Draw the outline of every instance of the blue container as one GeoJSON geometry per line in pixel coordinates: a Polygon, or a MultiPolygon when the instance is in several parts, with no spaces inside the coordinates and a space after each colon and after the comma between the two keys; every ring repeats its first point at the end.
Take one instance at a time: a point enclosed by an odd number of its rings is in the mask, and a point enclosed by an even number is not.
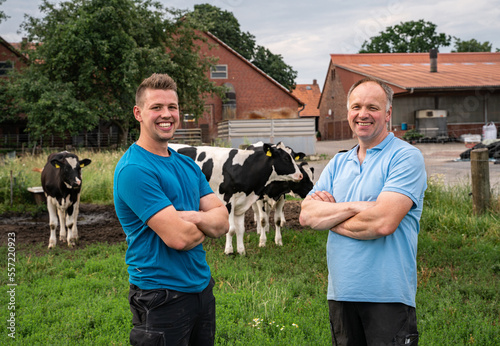
{"type": "Polygon", "coordinates": [[[407,129],[407,123],[401,123],[401,130],[406,131],[407,129]]]}

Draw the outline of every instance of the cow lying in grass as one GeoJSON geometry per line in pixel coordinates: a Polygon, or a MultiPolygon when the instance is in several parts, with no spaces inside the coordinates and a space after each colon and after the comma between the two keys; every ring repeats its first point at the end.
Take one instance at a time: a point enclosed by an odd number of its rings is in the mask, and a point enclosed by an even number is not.
{"type": "Polygon", "coordinates": [[[43,190],[47,198],[47,207],[49,214],[50,235],[48,249],[52,248],[56,246],[56,231],[58,224],[58,219],[60,224],[60,241],[67,241],[68,246],[74,246],[78,238],[77,223],[81,188],[82,184],[81,169],[91,163],[90,159],[79,160],[77,155],[64,151],[65,152],[53,153],[48,156],[47,162],[41,173],[41,181],[43,190]],[[68,231],[66,236],[66,227],[68,231]]]}

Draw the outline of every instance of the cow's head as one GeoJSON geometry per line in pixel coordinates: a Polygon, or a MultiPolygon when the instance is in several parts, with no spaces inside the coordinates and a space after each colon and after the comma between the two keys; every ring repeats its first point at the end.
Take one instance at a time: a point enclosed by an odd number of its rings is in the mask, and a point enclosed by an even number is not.
{"type": "Polygon", "coordinates": [[[90,159],[79,160],[78,156],[74,154],[67,152],[63,152],[51,155],[49,163],[58,171],[61,179],[68,189],[76,189],[81,187],[81,168],[85,167],[91,163],[90,159]]]}
{"type": "Polygon", "coordinates": [[[313,181],[314,179],[314,168],[310,166],[307,162],[304,161],[299,163],[299,167],[303,175],[303,178],[299,183],[293,182],[290,183],[290,188],[293,193],[301,197],[301,198],[305,198],[312,189],[314,185],[313,181]]]}
{"type": "Polygon", "coordinates": [[[303,177],[301,172],[290,152],[284,144],[280,142],[276,145],[269,144],[267,143],[263,143],[262,149],[268,157],[272,160],[272,164],[275,172],[278,177],[279,178],[275,180],[287,180],[300,181],[303,177]]]}

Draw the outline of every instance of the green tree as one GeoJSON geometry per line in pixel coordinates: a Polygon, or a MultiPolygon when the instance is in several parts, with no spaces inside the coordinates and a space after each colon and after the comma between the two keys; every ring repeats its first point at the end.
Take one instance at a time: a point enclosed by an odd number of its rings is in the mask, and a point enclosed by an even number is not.
{"type": "MultiPolygon", "coordinates": [[[[8,16],[3,12],[5,11],[0,11],[0,23],[1,23],[8,18],[10,17],[8,16]]],[[[0,5],[1,5],[7,0],[0,0],[0,5]]]]}
{"type": "Polygon", "coordinates": [[[284,86],[291,90],[295,89],[295,79],[297,76],[297,72],[283,62],[282,56],[274,54],[264,47],[258,46],[252,62],[257,67],[264,71],[269,70],[273,72],[268,74],[274,79],[284,86]]]}
{"type": "Polygon", "coordinates": [[[456,37],[454,37],[455,41],[455,49],[450,52],[491,52],[492,46],[493,45],[488,42],[490,41],[487,41],[483,43],[478,42],[476,39],[472,39],[467,41],[463,41],[456,37]]]}
{"type": "Polygon", "coordinates": [[[436,24],[422,20],[403,22],[392,27],[387,27],[385,31],[381,32],[378,36],[371,37],[369,42],[365,40],[359,53],[408,53],[429,52],[430,49],[442,46],[449,46],[451,42],[451,36],[440,33],[436,33],[436,24]]]}
{"type": "Polygon", "coordinates": [[[119,128],[119,144],[124,145],[131,126],[137,126],[132,115],[132,109],[135,103],[135,90],[141,80],[154,72],[167,73],[175,79],[179,88],[179,104],[184,113],[203,114],[204,100],[199,96],[223,91],[209,81],[206,72],[214,62],[199,56],[199,47],[196,43],[195,26],[190,20],[178,20],[184,12],[164,9],[158,2],[147,0],[72,0],[55,5],[43,0],[40,9],[44,18],[28,17],[22,26],[28,34],[28,41],[35,44],[23,48],[30,62],[27,68],[12,79],[7,95],[16,107],[11,108],[15,112],[22,112],[27,115],[29,132],[35,136],[51,134],[62,135],[67,132],[74,134],[84,130],[92,130],[100,124],[113,123],[119,128]]]}
{"type": "Polygon", "coordinates": [[[283,86],[290,90],[295,89],[295,80],[297,73],[293,68],[285,63],[282,56],[274,54],[268,49],[264,47],[256,45],[255,36],[247,32],[242,32],[238,21],[231,12],[219,8],[209,4],[194,5],[194,11],[190,14],[205,26],[203,27],[245,58],[250,61],[266,73],[283,86]]]}
{"type": "Polygon", "coordinates": [[[191,15],[204,25],[204,28],[235,50],[248,60],[251,60],[254,54],[256,44],[255,37],[248,32],[242,32],[238,21],[231,12],[226,11],[209,4],[200,4],[194,6],[194,10],[191,15]]]}

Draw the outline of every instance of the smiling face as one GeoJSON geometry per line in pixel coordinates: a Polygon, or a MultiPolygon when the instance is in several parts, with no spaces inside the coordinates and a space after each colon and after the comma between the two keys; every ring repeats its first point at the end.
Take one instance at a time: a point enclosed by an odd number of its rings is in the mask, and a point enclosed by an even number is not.
{"type": "Polygon", "coordinates": [[[179,116],[178,96],[176,92],[172,90],[150,89],[146,89],[142,95],[140,104],[134,106],[134,116],[140,123],[141,132],[138,144],[153,152],[157,152],[153,148],[159,148],[166,149],[168,142],[173,136],[180,123],[179,116]]]}
{"type": "Polygon", "coordinates": [[[367,148],[371,148],[379,144],[388,135],[387,126],[391,116],[392,110],[391,106],[387,111],[387,97],[381,86],[374,82],[366,82],[356,87],[350,94],[348,106],[348,122],[354,134],[358,137],[360,144],[367,148]]]}

